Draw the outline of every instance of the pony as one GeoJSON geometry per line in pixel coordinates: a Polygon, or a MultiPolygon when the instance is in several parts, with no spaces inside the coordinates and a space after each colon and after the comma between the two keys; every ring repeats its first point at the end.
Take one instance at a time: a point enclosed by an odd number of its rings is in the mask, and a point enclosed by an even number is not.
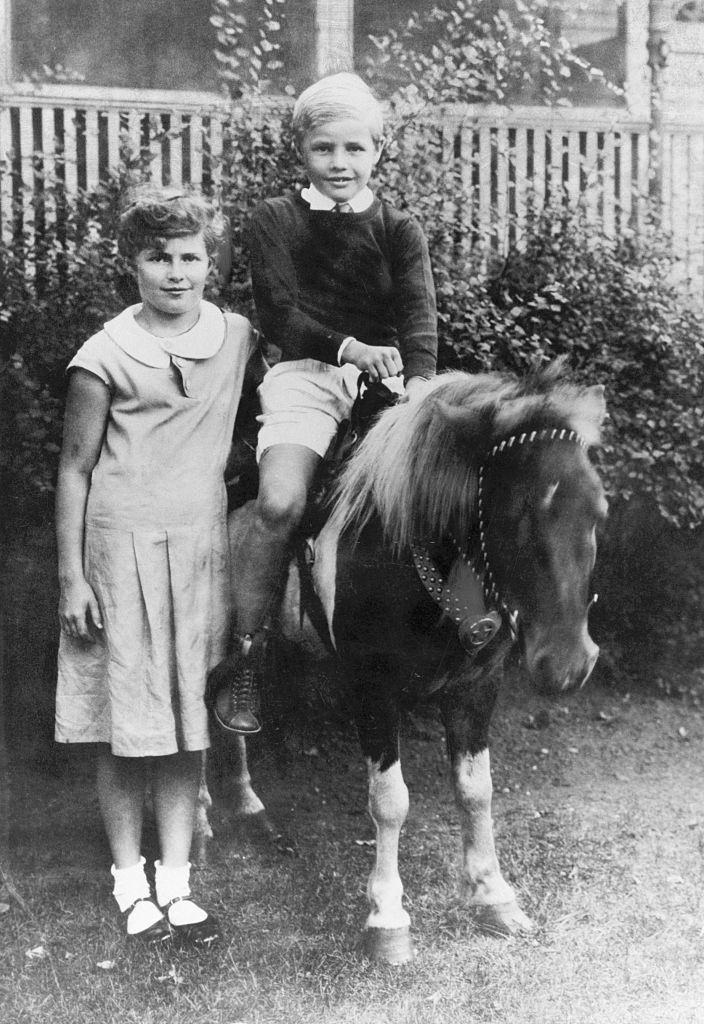
{"type": "MultiPolygon", "coordinates": [[[[410,805],[401,767],[399,736],[401,715],[420,701],[436,703],[444,724],[462,836],[461,881],[466,903],[487,933],[510,935],[533,928],[500,870],[493,837],[488,729],[508,651],[517,646],[529,679],[542,693],[560,694],[585,684],[600,652],[587,631],[597,531],[608,510],[603,488],[587,452],[598,443],[605,409],[604,387],[570,384],[559,361],[522,378],[496,373],[473,375],[455,371],[439,374],[421,397],[386,410],[377,419],[342,470],[335,490],[331,514],[310,548],[310,569],[300,560],[292,560],[275,627],[282,636],[314,658],[333,656],[341,668],[368,772],[368,809],[376,829],[376,859],[366,887],[369,910],[363,933],[368,956],[391,963],[406,963],[414,953],[398,864],[399,835],[410,805]],[[477,617],[466,589],[468,579],[480,580],[486,606],[477,617]]],[[[264,806],[251,787],[244,740],[239,738],[240,764],[235,782],[237,812],[246,815],[261,814],[264,806]]],[[[234,566],[248,515],[246,506],[230,514],[229,524],[234,566]]]]}

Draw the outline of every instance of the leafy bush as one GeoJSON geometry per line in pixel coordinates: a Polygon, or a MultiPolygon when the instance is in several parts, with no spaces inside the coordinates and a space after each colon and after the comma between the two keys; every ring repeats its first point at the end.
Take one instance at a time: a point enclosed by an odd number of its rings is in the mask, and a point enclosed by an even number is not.
{"type": "Polygon", "coordinates": [[[222,293],[224,303],[238,309],[256,322],[256,312],[252,303],[248,258],[245,243],[245,227],[255,205],[261,198],[282,194],[304,184],[301,167],[294,148],[291,126],[291,106],[283,101],[277,106],[270,102],[264,110],[258,97],[249,97],[240,103],[224,133],[221,202],[223,210],[230,223],[232,264],[231,276],[222,293]]]}
{"type": "Polygon", "coordinates": [[[603,73],[573,52],[567,40],[561,36],[547,0],[456,0],[434,5],[423,14],[413,14],[403,28],[374,39],[377,53],[369,68],[370,78],[387,93],[393,92],[403,96],[405,101],[428,107],[443,103],[510,102],[514,103],[569,102],[573,74],[580,82],[586,79],[604,81],[603,73]]]}
{"type": "MultiPolygon", "coordinates": [[[[568,353],[573,369],[580,377],[605,384],[610,412],[600,464],[611,494],[626,502],[635,495],[649,495],[664,518],[676,526],[693,527],[704,520],[704,443],[699,426],[704,408],[704,319],[701,308],[686,301],[676,282],[678,266],[668,241],[654,226],[622,231],[616,238],[605,237],[578,211],[549,210],[542,214],[528,232],[524,248],[512,250],[487,284],[486,295],[503,316],[499,323],[495,312],[490,324],[498,362],[521,371],[529,360],[568,353]]],[[[453,346],[460,364],[468,361],[457,340],[453,346]]],[[[486,318],[482,317],[480,328],[486,330],[486,318]]]]}
{"type": "Polygon", "coordinates": [[[274,85],[288,92],[291,88],[285,81],[286,66],[283,60],[282,25],[287,15],[287,0],[262,0],[253,25],[248,17],[249,0],[212,0],[211,24],[215,28],[216,42],[214,53],[218,66],[218,74],[225,91],[233,100],[245,100],[253,92],[261,95],[274,85]]]}
{"type": "MultiPolygon", "coordinates": [[[[698,425],[702,416],[704,328],[701,312],[685,303],[672,280],[675,262],[666,240],[653,228],[608,239],[577,210],[550,208],[529,222],[520,249],[514,248],[487,276],[480,251],[458,234],[456,203],[448,201],[448,169],[441,159],[442,140],[437,131],[414,125],[392,142],[379,172],[378,191],[419,218],[428,236],[437,288],[441,365],[475,371],[500,367],[520,372],[535,363],[565,352],[579,376],[606,384],[610,415],[601,465],[612,494],[625,501],[635,494],[650,495],[665,518],[678,526],[700,523],[704,511],[703,444],[698,425]]],[[[16,248],[0,251],[3,298],[0,310],[5,437],[3,466],[24,493],[50,489],[59,434],[64,367],[75,347],[124,304],[124,278],[114,241],[119,179],[68,205],[60,239],[52,228],[36,255],[34,279],[27,276],[26,254],[16,248]]],[[[223,205],[232,226],[233,273],[218,299],[253,316],[243,230],[252,207],[261,194],[276,194],[295,187],[300,172],[291,141],[288,109],[263,121],[244,108],[229,130],[224,159],[223,205]]]]}
{"type": "Polygon", "coordinates": [[[600,462],[611,494],[625,501],[636,495],[649,495],[665,519],[676,526],[692,527],[704,520],[704,440],[698,427],[704,408],[704,316],[676,284],[682,273],[668,239],[651,220],[635,230],[623,226],[616,237],[607,237],[581,207],[565,207],[561,199],[527,219],[519,245],[485,265],[486,239],[474,248],[471,235],[480,229],[470,220],[461,229],[462,187],[453,160],[443,160],[443,133],[414,124],[392,143],[379,172],[380,190],[400,206],[408,208],[423,223],[429,242],[437,291],[441,365],[475,372],[490,369],[525,372],[532,364],[566,353],[577,376],[606,385],[610,415],[600,462]]]}
{"type": "Polygon", "coordinates": [[[10,494],[9,512],[25,519],[49,515],[61,434],[66,364],[79,345],[124,304],[118,292],[123,278],[114,242],[118,184],[112,182],[93,193],[69,200],[58,181],[48,185],[62,214],[57,223],[48,224],[40,240],[33,246],[25,235],[23,245],[16,242],[0,247],[0,400],[3,409],[0,421],[0,462],[5,494],[10,494]]]}

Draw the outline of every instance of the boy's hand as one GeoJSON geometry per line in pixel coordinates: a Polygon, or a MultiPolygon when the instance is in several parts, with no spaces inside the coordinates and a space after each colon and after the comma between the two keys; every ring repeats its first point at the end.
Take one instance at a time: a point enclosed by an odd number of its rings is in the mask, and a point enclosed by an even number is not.
{"type": "Polygon", "coordinates": [[[428,379],[420,376],[415,376],[410,378],[405,382],[404,395],[401,400],[406,401],[420,397],[427,392],[430,383],[428,379]]]}
{"type": "Polygon", "coordinates": [[[346,345],[341,358],[341,363],[352,363],[361,371],[366,371],[372,381],[376,381],[396,376],[403,371],[403,364],[399,351],[393,347],[387,346],[375,346],[367,345],[354,339],[346,345]]]}
{"type": "Polygon", "coordinates": [[[62,585],[58,611],[61,630],[66,636],[86,642],[93,642],[99,637],[103,627],[98,601],[92,589],[84,577],[82,579],[62,585]]]}

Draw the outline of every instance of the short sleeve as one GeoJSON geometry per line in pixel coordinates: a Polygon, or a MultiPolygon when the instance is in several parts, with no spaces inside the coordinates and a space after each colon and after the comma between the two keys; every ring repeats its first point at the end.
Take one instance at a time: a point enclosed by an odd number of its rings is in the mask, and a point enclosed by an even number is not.
{"type": "Polygon", "coordinates": [[[96,376],[112,389],[113,385],[113,376],[110,371],[110,359],[111,351],[114,347],[106,333],[102,331],[87,340],[72,358],[67,367],[67,371],[78,368],[86,370],[96,376]]]}

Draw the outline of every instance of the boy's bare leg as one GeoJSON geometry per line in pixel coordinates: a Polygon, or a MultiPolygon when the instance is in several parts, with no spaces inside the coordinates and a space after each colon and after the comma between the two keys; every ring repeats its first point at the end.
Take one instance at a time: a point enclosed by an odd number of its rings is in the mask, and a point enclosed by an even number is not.
{"type": "Polygon", "coordinates": [[[256,715],[256,695],[254,677],[259,647],[255,640],[250,652],[249,637],[255,637],[264,625],[279,595],[292,539],[305,511],[309,492],[321,459],[313,450],[301,445],[280,444],[268,448],[261,457],[259,491],[247,530],[233,557],[235,577],[234,600],[236,631],[240,647],[232,686],[215,715],[227,729],[245,734],[259,731],[260,725],[256,715]]]}
{"type": "Polygon", "coordinates": [[[283,444],[269,447],[261,457],[259,491],[248,529],[235,556],[236,585],[234,597],[236,629],[239,635],[252,634],[262,627],[278,595],[293,535],[304,513],[310,488],[321,460],[317,453],[303,446],[283,444]]]}

